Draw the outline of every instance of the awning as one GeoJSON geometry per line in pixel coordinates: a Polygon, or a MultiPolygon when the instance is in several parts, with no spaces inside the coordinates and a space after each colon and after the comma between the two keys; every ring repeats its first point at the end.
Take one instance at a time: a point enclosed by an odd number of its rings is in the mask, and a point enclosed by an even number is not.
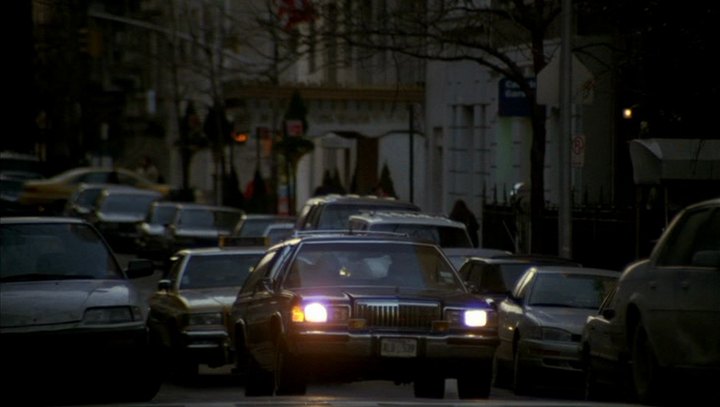
{"type": "Polygon", "coordinates": [[[664,180],[720,180],[720,140],[710,139],[635,139],[630,142],[630,154],[633,167],[633,176],[635,184],[659,184],[664,180]]]}

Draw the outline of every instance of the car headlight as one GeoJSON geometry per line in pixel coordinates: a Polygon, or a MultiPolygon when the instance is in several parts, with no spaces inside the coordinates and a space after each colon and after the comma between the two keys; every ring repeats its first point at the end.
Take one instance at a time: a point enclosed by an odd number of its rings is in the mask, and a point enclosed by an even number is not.
{"type": "Polygon", "coordinates": [[[468,327],[473,328],[486,326],[488,322],[488,315],[487,310],[481,309],[450,309],[446,311],[446,317],[451,327],[468,327]]]}
{"type": "Polygon", "coordinates": [[[214,312],[212,313],[200,313],[190,314],[188,320],[189,325],[223,325],[223,314],[220,312],[214,312]]]}
{"type": "Polygon", "coordinates": [[[330,323],[347,321],[349,316],[348,306],[327,306],[318,302],[308,303],[294,306],[292,310],[292,321],[295,322],[330,323]]]}
{"type": "Polygon", "coordinates": [[[142,316],[141,310],[137,307],[124,307],[112,307],[90,308],[85,311],[82,323],[88,325],[100,325],[126,323],[141,320],[142,316]]]}
{"type": "Polygon", "coordinates": [[[524,336],[530,339],[534,339],[552,341],[564,341],[568,342],[572,341],[572,334],[568,331],[562,329],[549,327],[534,327],[531,329],[524,329],[524,336]]]}

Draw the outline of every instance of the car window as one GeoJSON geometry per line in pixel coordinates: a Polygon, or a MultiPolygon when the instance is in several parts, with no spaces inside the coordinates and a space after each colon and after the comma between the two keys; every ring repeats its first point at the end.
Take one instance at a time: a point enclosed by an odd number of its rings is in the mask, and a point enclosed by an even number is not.
{"type": "Polygon", "coordinates": [[[252,269],[260,258],[261,254],[254,255],[250,254],[243,255],[233,254],[228,254],[224,255],[214,255],[208,256],[196,255],[189,258],[182,276],[180,286],[181,289],[193,289],[212,288],[234,286],[241,286],[249,275],[252,269]]]}
{"type": "Polygon", "coordinates": [[[215,219],[212,211],[205,209],[185,209],[180,212],[179,218],[177,224],[183,227],[200,227],[209,228],[214,227],[215,219]]]}
{"type": "Polygon", "coordinates": [[[250,273],[240,291],[241,294],[250,293],[254,292],[259,285],[263,278],[269,274],[277,256],[279,256],[279,251],[275,251],[267,252],[258,262],[254,269],[250,273]]]}
{"type": "Polygon", "coordinates": [[[452,266],[435,246],[429,245],[389,244],[385,242],[341,243],[332,243],[302,244],[292,262],[284,286],[288,288],[331,286],[392,286],[434,289],[448,289],[464,291],[464,287],[455,272],[452,266]]]}
{"type": "Polygon", "coordinates": [[[70,279],[93,279],[122,278],[122,273],[116,261],[95,230],[88,225],[80,224],[24,224],[20,225],[4,225],[0,232],[1,255],[0,279],[7,281],[70,279]]]}
{"type": "Polygon", "coordinates": [[[658,266],[689,266],[699,264],[709,265],[715,263],[716,268],[720,266],[717,262],[720,257],[720,209],[706,208],[687,213],[674,224],[667,237],[663,242],[662,250],[659,254],[657,262],[658,266]],[[702,261],[703,257],[709,258],[713,256],[714,261],[702,261]]]}
{"type": "Polygon", "coordinates": [[[527,304],[538,306],[555,306],[598,309],[603,300],[614,287],[617,279],[607,276],[583,275],[568,273],[552,274],[538,274],[532,289],[528,294],[527,304]]]}

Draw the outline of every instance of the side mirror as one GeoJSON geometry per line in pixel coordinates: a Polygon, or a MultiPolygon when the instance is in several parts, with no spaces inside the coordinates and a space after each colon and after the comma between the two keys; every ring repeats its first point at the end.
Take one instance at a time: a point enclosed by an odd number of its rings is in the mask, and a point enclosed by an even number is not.
{"type": "Polygon", "coordinates": [[[151,260],[142,259],[129,260],[128,266],[126,270],[126,274],[128,278],[133,279],[145,277],[152,275],[154,272],[154,268],[153,264],[151,260]]]}
{"type": "Polygon", "coordinates": [[[169,291],[171,287],[171,281],[168,279],[160,279],[158,283],[158,290],[161,291],[169,291]]]}
{"type": "Polygon", "coordinates": [[[616,314],[614,309],[612,309],[606,308],[601,311],[601,315],[607,320],[613,319],[616,314]]]}
{"type": "Polygon", "coordinates": [[[274,287],[272,278],[266,277],[261,280],[262,288],[266,291],[270,292],[274,292],[274,287]]]}

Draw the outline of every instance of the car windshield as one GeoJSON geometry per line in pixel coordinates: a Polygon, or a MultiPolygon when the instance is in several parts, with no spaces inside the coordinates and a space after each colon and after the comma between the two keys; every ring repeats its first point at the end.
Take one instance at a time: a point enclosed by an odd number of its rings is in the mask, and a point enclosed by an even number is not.
{"type": "Polygon", "coordinates": [[[115,213],[138,214],[142,215],[144,217],[152,203],[158,199],[155,195],[133,194],[114,194],[109,196],[102,204],[101,211],[107,213],[115,213]]]}
{"type": "Polygon", "coordinates": [[[234,254],[205,256],[191,256],[180,280],[180,289],[196,289],[241,286],[255,265],[263,255],[260,253],[254,254],[234,254]]]}
{"type": "Polygon", "coordinates": [[[242,221],[242,224],[239,229],[239,236],[246,237],[251,237],[262,236],[264,232],[268,225],[272,224],[279,221],[269,218],[247,218],[242,221]]]}
{"type": "Polygon", "coordinates": [[[563,273],[543,274],[538,275],[528,299],[528,305],[541,306],[552,306],[597,309],[605,297],[615,286],[617,279],[609,276],[583,275],[563,273]]]}
{"type": "Polygon", "coordinates": [[[463,286],[452,266],[442,255],[436,246],[431,245],[378,242],[306,243],[301,245],[294,259],[285,283],[287,288],[330,286],[386,286],[465,291],[463,286]]]}
{"type": "Polygon", "coordinates": [[[165,225],[171,223],[174,217],[177,210],[175,206],[170,206],[158,205],[153,207],[148,215],[148,223],[152,224],[161,225],[165,225]]]}
{"type": "Polygon", "coordinates": [[[0,231],[0,241],[2,256],[0,256],[0,281],[27,281],[69,279],[92,279],[123,278],[117,263],[96,232],[87,225],[77,224],[15,224],[13,225],[3,225],[0,231]]]}
{"type": "Polygon", "coordinates": [[[417,239],[426,241],[440,245],[442,247],[472,247],[472,243],[464,229],[453,227],[416,224],[379,224],[372,227],[371,230],[383,231],[401,233],[417,239]]]}

